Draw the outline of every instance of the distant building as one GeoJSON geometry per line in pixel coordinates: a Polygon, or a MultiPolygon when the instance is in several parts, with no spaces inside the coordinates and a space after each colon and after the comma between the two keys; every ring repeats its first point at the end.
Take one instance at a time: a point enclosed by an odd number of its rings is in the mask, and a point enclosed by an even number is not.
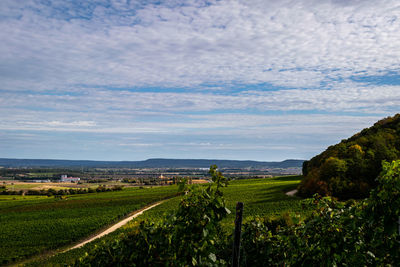
{"type": "Polygon", "coordinates": [[[33,180],[34,183],[48,183],[52,181],[49,180],[33,180]]]}
{"type": "Polygon", "coordinates": [[[61,177],[60,181],[63,182],[76,182],[80,181],[80,178],[78,177],[69,177],[66,175],[61,175],[61,177]]]}

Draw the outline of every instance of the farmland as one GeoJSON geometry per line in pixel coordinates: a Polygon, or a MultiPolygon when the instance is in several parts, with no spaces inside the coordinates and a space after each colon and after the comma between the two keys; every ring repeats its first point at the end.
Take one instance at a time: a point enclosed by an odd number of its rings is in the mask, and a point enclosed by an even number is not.
{"type": "Polygon", "coordinates": [[[62,189],[63,190],[72,188],[73,189],[85,189],[90,188],[94,189],[101,185],[106,187],[111,188],[115,186],[132,187],[132,184],[115,181],[103,181],[100,183],[94,183],[80,182],[79,184],[75,183],[71,183],[65,182],[66,183],[52,182],[36,183],[28,182],[24,182],[9,180],[3,182],[2,186],[4,186],[9,191],[17,191],[38,190],[42,190],[53,189],[58,190],[62,189]]]}
{"type": "Polygon", "coordinates": [[[74,242],[90,235],[101,228],[146,205],[161,199],[175,195],[177,191],[176,185],[150,188],[129,188],[116,192],[109,192],[79,195],[70,195],[63,199],[44,196],[0,196],[0,263],[6,263],[16,261],[28,256],[37,254],[47,250],[58,248],[74,242]]]}
{"type": "MultiPolygon", "coordinates": [[[[299,182],[300,177],[296,176],[292,177],[280,177],[268,179],[261,179],[241,180],[231,181],[228,187],[224,189],[224,196],[227,202],[227,206],[233,212],[222,222],[226,231],[231,231],[233,226],[235,205],[237,201],[243,201],[245,205],[245,209],[244,216],[246,221],[256,216],[277,216],[288,211],[301,211],[300,203],[300,199],[286,196],[284,192],[288,191],[296,187],[299,182]]],[[[134,222],[146,219],[154,221],[163,217],[163,215],[177,208],[180,198],[173,198],[154,208],[146,212],[123,228],[127,230],[135,226],[134,222]]],[[[36,266],[60,264],[67,262],[72,263],[74,259],[78,258],[82,256],[96,244],[98,244],[102,241],[98,240],[81,248],[75,250],[60,254],[47,260],[36,262],[36,266]]],[[[114,233],[101,239],[108,241],[118,236],[124,230],[120,230],[114,233]]]]}
{"type": "MultiPolygon", "coordinates": [[[[349,266],[397,266],[400,258],[398,226],[399,204],[400,161],[384,162],[382,175],[377,179],[379,184],[376,190],[372,191],[368,199],[355,201],[340,202],[330,197],[325,198],[316,195],[311,199],[301,201],[289,198],[285,198],[281,189],[292,189],[297,178],[290,178],[284,183],[285,177],[262,181],[240,181],[231,183],[231,192],[225,189],[226,203],[221,197],[221,190],[226,184],[226,179],[213,169],[211,173],[215,185],[199,190],[191,190],[183,198],[173,216],[169,216],[156,222],[157,209],[144,215],[150,220],[144,222],[131,224],[126,231],[120,231],[121,236],[113,235],[108,237],[95,248],[89,246],[79,251],[71,252],[70,256],[60,255],[50,260],[47,264],[73,263],[74,258],[79,260],[75,266],[124,266],[138,263],[143,266],[164,265],[172,264],[178,266],[228,266],[232,261],[232,229],[229,222],[220,221],[227,215],[226,207],[247,195],[250,201],[244,202],[248,212],[243,228],[240,266],[317,266],[321,264],[328,266],[344,265],[349,266]],[[301,217],[292,213],[273,219],[277,214],[291,210],[298,210],[300,203],[307,205],[309,210],[301,217]],[[257,216],[257,205],[265,206],[265,201],[277,209],[265,213],[263,218],[251,219],[257,216]],[[262,194],[257,190],[252,189],[254,183],[262,187],[263,182],[270,183],[269,193],[262,194]],[[236,182],[240,190],[233,188],[236,182]]],[[[167,210],[171,210],[178,200],[169,203],[167,210]]]]}
{"type": "MultiPolygon", "coordinates": [[[[236,204],[239,201],[244,203],[244,221],[251,219],[256,216],[268,216],[277,217],[283,213],[290,211],[301,211],[300,199],[296,197],[290,197],[285,195],[286,192],[296,188],[301,178],[300,176],[288,176],[286,177],[278,177],[266,179],[252,179],[236,180],[230,181],[228,187],[223,189],[224,197],[227,203],[227,207],[233,212],[224,220],[224,224],[228,227],[233,226],[235,215],[234,213],[236,204]]],[[[148,218],[153,220],[159,218],[165,213],[177,208],[179,202],[178,198],[168,200],[168,201],[148,211],[139,219],[148,218]]]]}

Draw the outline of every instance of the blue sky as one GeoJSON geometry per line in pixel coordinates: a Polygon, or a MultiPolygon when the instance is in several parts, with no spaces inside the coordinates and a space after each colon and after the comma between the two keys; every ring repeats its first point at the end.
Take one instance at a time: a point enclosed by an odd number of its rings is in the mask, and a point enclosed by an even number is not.
{"type": "Polygon", "coordinates": [[[400,105],[400,7],[399,1],[325,0],[268,1],[264,0],[230,1],[144,1],[102,0],[93,1],[35,0],[1,0],[0,6],[0,157],[112,160],[139,160],[156,157],[179,158],[282,160],[289,158],[307,159],[380,119],[398,113],[400,105]]]}

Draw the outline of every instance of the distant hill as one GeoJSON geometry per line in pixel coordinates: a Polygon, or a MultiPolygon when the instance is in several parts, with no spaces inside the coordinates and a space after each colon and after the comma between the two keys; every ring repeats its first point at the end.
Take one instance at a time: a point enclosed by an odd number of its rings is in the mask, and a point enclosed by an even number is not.
{"type": "Polygon", "coordinates": [[[301,167],[303,163],[303,160],[294,160],[292,159],[279,162],[244,161],[234,160],[219,160],[197,159],[166,159],[158,158],[141,161],[100,161],[78,160],[63,160],[41,159],[18,159],[0,158],[0,166],[7,167],[81,167],[126,168],[209,168],[212,164],[216,164],[220,168],[235,168],[239,169],[252,168],[260,169],[263,168],[280,168],[301,167]]]}
{"type": "Polygon", "coordinates": [[[392,161],[400,158],[400,113],[394,116],[386,118],[377,122],[371,127],[365,129],[348,139],[342,141],[338,144],[328,147],[325,151],[309,160],[304,162],[303,167],[303,173],[304,177],[299,187],[299,194],[307,197],[317,193],[324,195],[332,195],[343,199],[354,198],[359,198],[368,196],[370,189],[376,186],[376,179],[382,169],[381,164],[382,160],[392,161]]]}

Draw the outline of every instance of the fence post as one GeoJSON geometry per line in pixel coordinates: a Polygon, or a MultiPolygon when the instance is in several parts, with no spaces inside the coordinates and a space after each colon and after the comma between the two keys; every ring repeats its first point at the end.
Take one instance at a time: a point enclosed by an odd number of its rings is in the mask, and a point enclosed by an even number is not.
{"type": "Polygon", "coordinates": [[[240,251],[241,231],[242,222],[243,210],[243,204],[242,202],[238,202],[236,206],[236,215],[235,224],[234,241],[233,248],[232,263],[232,267],[239,267],[240,251]]]}

